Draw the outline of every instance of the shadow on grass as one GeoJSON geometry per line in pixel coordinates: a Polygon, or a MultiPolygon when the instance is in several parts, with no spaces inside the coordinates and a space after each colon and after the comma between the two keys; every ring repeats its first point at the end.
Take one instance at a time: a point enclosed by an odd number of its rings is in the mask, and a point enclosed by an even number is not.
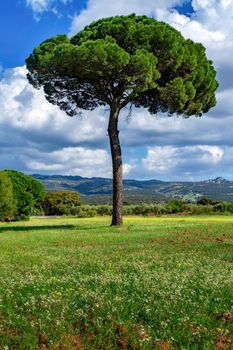
{"type": "Polygon", "coordinates": [[[62,230],[66,229],[71,230],[78,229],[81,231],[86,231],[105,230],[109,230],[110,226],[106,225],[107,226],[89,226],[87,227],[70,224],[68,225],[52,225],[24,226],[14,226],[0,227],[0,233],[3,232],[10,231],[17,232],[34,231],[53,230],[62,230]]]}
{"type": "Polygon", "coordinates": [[[0,232],[9,231],[15,231],[13,232],[20,231],[26,231],[43,230],[49,230],[72,229],[76,229],[79,227],[76,225],[45,225],[43,226],[16,226],[0,227],[0,232]]]}

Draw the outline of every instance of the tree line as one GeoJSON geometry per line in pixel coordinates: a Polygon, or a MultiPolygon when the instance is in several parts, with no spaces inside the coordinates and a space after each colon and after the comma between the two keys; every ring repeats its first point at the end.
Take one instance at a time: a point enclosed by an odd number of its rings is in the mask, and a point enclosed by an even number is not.
{"type": "MultiPolygon", "coordinates": [[[[82,203],[79,192],[69,191],[51,191],[45,192],[43,184],[31,177],[15,170],[4,170],[0,172],[0,221],[26,220],[31,216],[63,216],[87,217],[112,215],[113,209],[112,205],[108,204],[102,205],[89,205],[82,203]]],[[[202,197],[195,203],[189,203],[179,199],[172,199],[166,202],[149,204],[143,203],[135,204],[125,203],[123,206],[123,215],[140,215],[144,216],[178,214],[189,215],[212,214],[233,214],[233,202],[225,202],[212,199],[206,197],[202,197]]]]}
{"type": "MultiPolygon", "coordinates": [[[[146,203],[134,204],[123,204],[123,215],[143,216],[146,217],[150,216],[173,215],[219,215],[223,214],[225,215],[229,215],[233,214],[233,202],[227,202],[217,201],[214,205],[211,199],[208,199],[208,203],[204,204],[199,203],[188,203],[181,200],[173,199],[165,203],[156,203],[150,204],[146,203]]],[[[63,215],[70,215],[75,216],[80,218],[84,218],[98,216],[111,216],[113,211],[112,205],[108,204],[102,204],[100,205],[96,204],[90,205],[84,204],[80,204],[82,205],[70,208],[63,208],[63,215]]]]}

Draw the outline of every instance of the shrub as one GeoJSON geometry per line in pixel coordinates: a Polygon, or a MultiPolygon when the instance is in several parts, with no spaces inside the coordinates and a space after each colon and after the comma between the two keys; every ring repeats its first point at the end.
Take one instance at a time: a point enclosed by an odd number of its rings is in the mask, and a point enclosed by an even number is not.
{"type": "Polygon", "coordinates": [[[132,215],[133,214],[133,210],[132,206],[127,204],[128,205],[123,206],[123,215],[132,215]]]}
{"type": "Polygon", "coordinates": [[[181,201],[183,200],[174,199],[170,201],[169,201],[167,205],[166,206],[167,213],[179,213],[185,211],[185,202],[181,201]]]}
{"type": "Polygon", "coordinates": [[[81,202],[80,196],[78,192],[70,191],[48,191],[45,195],[44,206],[44,210],[46,215],[79,215],[81,202]]]}
{"type": "Polygon", "coordinates": [[[112,215],[112,206],[108,205],[100,205],[102,206],[97,206],[97,214],[102,215],[100,216],[107,215],[112,215]]]}
{"type": "Polygon", "coordinates": [[[206,197],[207,196],[204,196],[202,197],[197,200],[197,204],[202,205],[213,205],[221,203],[221,201],[206,197]]]}

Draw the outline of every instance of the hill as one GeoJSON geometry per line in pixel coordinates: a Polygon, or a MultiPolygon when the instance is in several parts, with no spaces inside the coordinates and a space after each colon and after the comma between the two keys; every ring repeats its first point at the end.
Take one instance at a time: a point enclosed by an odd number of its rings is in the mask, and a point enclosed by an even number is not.
{"type": "MultiPolygon", "coordinates": [[[[172,198],[181,198],[187,200],[193,201],[202,196],[207,196],[211,198],[227,201],[233,201],[233,182],[220,177],[217,178],[198,182],[168,182],[157,180],[150,180],[146,181],[132,180],[127,179],[123,181],[124,193],[124,200],[131,202],[148,202],[163,201],[172,198]]],[[[78,176],[46,175],[34,174],[33,177],[41,181],[47,190],[72,190],[80,192],[81,195],[84,200],[89,203],[98,203],[111,202],[112,184],[112,179],[96,177],[89,178],[78,176]]]]}

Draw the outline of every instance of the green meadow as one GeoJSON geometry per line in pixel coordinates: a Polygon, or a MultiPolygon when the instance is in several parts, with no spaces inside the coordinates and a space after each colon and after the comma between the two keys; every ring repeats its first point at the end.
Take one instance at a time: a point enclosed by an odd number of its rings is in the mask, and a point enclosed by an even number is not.
{"type": "Polygon", "coordinates": [[[172,217],[148,218],[126,217],[122,227],[110,227],[110,217],[83,219],[64,218],[50,219],[32,219],[27,222],[0,224],[0,350],[37,350],[48,349],[65,350],[157,349],[161,350],[178,349],[183,350],[232,349],[233,315],[233,217],[214,217],[172,217]]]}

